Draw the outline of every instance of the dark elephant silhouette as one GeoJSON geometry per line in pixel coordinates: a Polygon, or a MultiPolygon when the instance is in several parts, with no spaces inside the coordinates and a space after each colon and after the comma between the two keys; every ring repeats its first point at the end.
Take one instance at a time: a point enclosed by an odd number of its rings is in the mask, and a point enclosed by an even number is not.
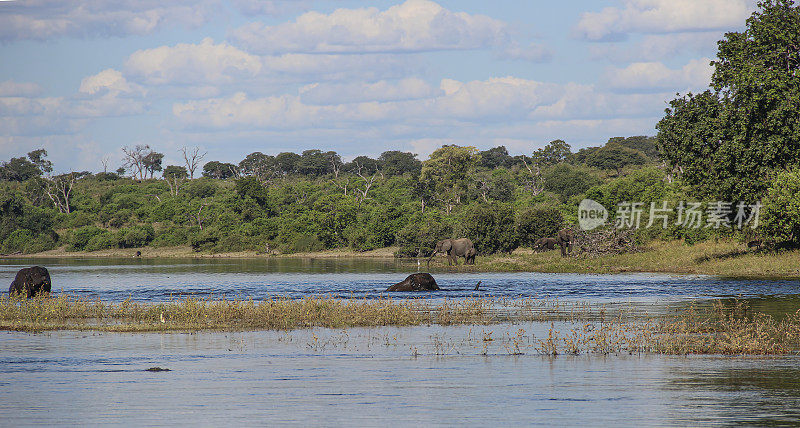
{"type": "Polygon", "coordinates": [[[534,248],[538,250],[541,249],[553,250],[559,241],[554,238],[541,238],[536,241],[534,248]]]}
{"type": "Polygon", "coordinates": [[[34,267],[20,269],[16,275],[9,288],[9,294],[24,294],[28,299],[40,293],[49,293],[51,290],[51,279],[47,269],[40,266],[32,266],[34,267]]]}
{"type": "Polygon", "coordinates": [[[391,292],[428,291],[439,290],[439,287],[433,277],[428,273],[415,273],[410,275],[404,280],[389,287],[386,291],[391,292]]]}
{"type": "MultiPolygon", "coordinates": [[[[465,257],[465,264],[469,263],[470,257],[466,256],[472,250],[474,250],[474,243],[468,238],[461,238],[459,239],[446,239],[438,242],[433,252],[428,260],[428,265],[435,255],[442,252],[446,253],[449,267],[453,264],[458,265],[457,258],[460,257],[465,257]]],[[[476,253],[474,253],[471,257],[473,264],[476,253]]]]}

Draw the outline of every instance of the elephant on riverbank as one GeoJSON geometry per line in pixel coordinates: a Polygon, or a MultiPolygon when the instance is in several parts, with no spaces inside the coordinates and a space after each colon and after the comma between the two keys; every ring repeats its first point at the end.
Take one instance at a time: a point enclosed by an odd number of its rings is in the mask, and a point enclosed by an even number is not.
{"type": "Polygon", "coordinates": [[[389,287],[386,291],[389,292],[400,292],[423,291],[430,291],[439,290],[439,287],[433,277],[428,273],[416,273],[410,275],[404,280],[389,287]]]}
{"type": "Polygon", "coordinates": [[[557,238],[560,248],[562,257],[566,257],[568,253],[571,253],[574,240],[574,232],[570,229],[563,229],[559,230],[557,238]]]}
{"type": "Polygon", "coordinates": [[[51,279],[47,269],[40,266],[32,266],[34,267],[20,269],[16,275],[9,288],[9,294],[24,294],[28,299],[40,293],[49,293],[51,290],[51,279]]]}
{"type": "MultiPolygon", "coordinates": [[[[458,265],[457,258],[460,257],[465,257],[465,264],[467,264],[471,258],[466,255],[475,249],[471,240],[467,238],[461,238],[459,239],[446,239],[438,242],[433,252],[428,260],[428,265],[435,255],[442,252],[447,253],[448,262],[448,266],[458,265]]],[[[474,263],[474,258],[477,253],[476,253],[471,256],[472,263],[474,263]]]]}

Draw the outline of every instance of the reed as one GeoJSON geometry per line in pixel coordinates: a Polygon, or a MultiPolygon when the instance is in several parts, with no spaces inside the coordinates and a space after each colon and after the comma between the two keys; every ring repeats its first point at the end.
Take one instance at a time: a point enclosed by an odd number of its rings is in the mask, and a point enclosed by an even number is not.
{"type": "MultiPolygon", "coordinates": [[[[479,298],[459,299],[433,303],[420,299],[343,299],[321,296],[311,296],[297,300],[278,298],[263,301],[185,298],[162,303],[145,303],[128,300],[114,304],[63,295],[25,299],[6,295],[0,296],[0,329],[36,332],[51,330],[90,330],[126,332],[222,330],[288,330],[321,327],[344,329],[350,327],[478,324],[483,325],[530,322],[551,324],[543,338],[530,337],[523,328],[501,341],[509,354],[523,354],[527,348],[544,355],[633,353],[688,354],[794,354],[800,352],[800,311],[777,317],[755,311],[742,300],[716,301],[709,304],[691,304],[655,315],[643,313],[634,307],[610,307],[536,299],[479,298]]],[[[485,333],[475,341],[485,355],[492,333],[485,333]]],[[[445,354],[446,348],[443,344],[438,350],[445,354]]]]}

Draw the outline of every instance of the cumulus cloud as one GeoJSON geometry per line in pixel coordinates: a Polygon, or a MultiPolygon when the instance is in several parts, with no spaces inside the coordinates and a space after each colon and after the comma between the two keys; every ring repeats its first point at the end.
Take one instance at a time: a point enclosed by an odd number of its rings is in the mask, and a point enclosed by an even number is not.
{"type": "Polygon", "coordinates": [[[484,48],[506,42],[507,36],[507,26],[504,22],[485,16],[450,11],[429,0],[407,0],[406,2],[383,11],[373,7],[357,9],[338,9],[329,14],[314,12],[305,13],[292,22],[271,26],[260,23],[252,23],[232,31],[231,38],[238,44],[253,52],[264,54],[287,53],[343,53],[408,52],[484,48]]]}
{"type": "MultiPolygon", "coordinates": [[[[179,123],[187,129],[241,129],[249,127],[264,129],[329,128],[346,128],[352,123],[382,123],[382,127],[398,129],[406,127],[444,127],[452,130],[459,124],[469,123],[486,126],[536,121],[587,119],[601,120],[618,117],[654,116],[660,113],[668,94],[617,94],[602,92],[592,85],[567,84],[561,85],[510,77],[464,82],[448,79],[441,80],[439,91],[430,91],[429,95],[418,99],[353,101],[347,103],[327,104],[320,101],[330,101],[327,96],[337,90],[363,89],[368,87],[337,87],[320,89],[318,104],[313,104],[305,94],[312,93],[317,87],[302,88],[299,94],[252,98],[241,92],[232,96],[173,104],[173,113],[179,123]]],[[[421,82],[394,83],[394,89],[404,85],[424,87],[421,82]]],[[[378,83],[377,87],[390,87],[389,83],[378,83]]]]}
{"type": "Polygon", "coordinates": [[[79,0],[31,0],[27,1],[0,2],[0,39],[5,41],[30,39],[35,40],[45,40],[60,36],[82,37],[141,35],[148,34],[166,26],[181,25],[192,28],[200,26],[212,17],[218,6],[216,0],[176,0],[165,2],[158,0],[140,0],[129,2],[87,2],[79,0]]]}
{"type": "Polygon", "coordinates": [[[422,79],[412,77],[393,81],[382,80],[377,82],[367,83],[360,82],[356,83],[345,83],[341,84],[335,83],[315,83],[301,88],[300,93],[301,101],[307,104],[323,105],[342,104],[371,101],[391,101],[430,98],[437,94],[438,90],[432,87],[422,79]]]}
{"type": "Polygon", "coordinates": [[[598,12],[584,12],[575,29],[578,36],[591,41],[613,40],[625,37],[629,33],[643,33],[648,34],[715,30],[737,28],[746,20],[755,9],[755,0],[622,0],[622,7],[607,7],[598,12]]]}
{"type": "Polygon", "coordinates": [[[198,44],[189,44],[183,43],[172,46],[162,46],[157,48],[136,51],[126,60],[125,65],[126,72],[147,83],[156,85],[197,83],[210,84],[229,83],[238,79],[252,77],[258,74],[262,68],[261,58],[244,52],[225,43],[215,44],[211,38],[205,38],[198,44]]]}
{"type": "Polygon", "coordinates": [[[144,93],[144,89],[138,85],[129,83],[122,73],[113,69],[106,69],[97,74],[82,79],[79,89],[80,93],[88,95],[99,95],[110,94],[115,96],[122,94],[140,94],[144,93]]]}
{"type": "Polygon", "coordinates": [[[29,97],[38,95],[42,92],[42,88],[37,84],[29,82],[17,82],[13,80],[8,80],[6,81],[0,82],[0,97],[29,97]]]}
{"type": "Polygon", "coordinates": [[[634,63],[624,68],[609,68],[604,77],[604,81],[612,88],[616,90],[644,90],[648,91],[661,90],[678,90],[703,88],[708,86],[713,72],[709,58],[702,58],[691,61],[679,69],[671,69],[659,62],[644,62],[634,63]]]}

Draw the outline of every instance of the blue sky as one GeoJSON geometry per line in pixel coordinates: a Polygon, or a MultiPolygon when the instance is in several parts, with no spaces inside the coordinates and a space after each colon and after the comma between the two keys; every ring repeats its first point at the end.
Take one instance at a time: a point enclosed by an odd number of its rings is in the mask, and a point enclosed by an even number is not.
{"type": "Polygon", "coordinates": [[[58,171],[100,170],[103,157],[113,169],[121,164],[122,147],[145,143],[165,154],[165,164],[180,164],[179,148],[196,146],[209,153],[205,159],[239,163],[250,152],[276,153],[312,149],[337,150],[346,160],[362,154],[376,156],[386,150],[412,151],[423,159],[442,144],[472,145],[482,150],[503,144],[513,153],[529,153],[555,139],[564,139],[576,149],[604,143],[610,136],[652,135],[667,103],[677,93],[703,90],[708,84],[717,41],[728,31],[739,31],[755,8],[753,0],[606,0],[555,2],[533,1],[414,0],[400,1],[222,0],[109,2],[111,1],[0,1],[0,160],[44,147],[58,171]]]}

